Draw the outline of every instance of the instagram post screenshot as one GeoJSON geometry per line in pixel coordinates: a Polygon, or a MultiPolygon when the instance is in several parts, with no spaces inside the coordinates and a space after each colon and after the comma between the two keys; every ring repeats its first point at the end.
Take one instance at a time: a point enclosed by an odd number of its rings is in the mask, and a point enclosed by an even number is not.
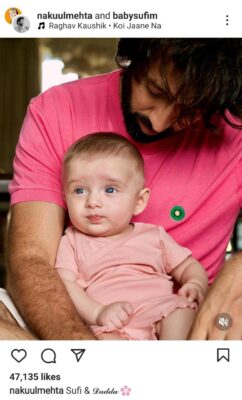
{"type": "Polygon", "coordinates": [[[44,1],[34,4],[19,0],[10,2],[3,0],[0,6],[0,271],[0,309],[1,399],[121,400],[202,399],[212,396],[224,400],[234,392],[235,399],[240,399],[240,369],[242,329],[242,30],[239,4],[233,1],[215,6],[206,0],[202,4],[186,1],[159,4],[153,0],[147,4],[98,2],[82,3],[72,0],[66,3],[44,1]]]}

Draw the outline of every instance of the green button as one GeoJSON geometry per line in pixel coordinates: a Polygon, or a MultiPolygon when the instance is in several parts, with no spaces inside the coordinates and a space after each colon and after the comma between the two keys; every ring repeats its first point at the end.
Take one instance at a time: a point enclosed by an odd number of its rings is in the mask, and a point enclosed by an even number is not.
{"type": "Polygon", "coordinates": [[[178,205],[176,206],[174,206],[171,210],[170,215],[173,220],[177,221],[181,221],[185,216],[185,212],[184,208],[178,205]]]}

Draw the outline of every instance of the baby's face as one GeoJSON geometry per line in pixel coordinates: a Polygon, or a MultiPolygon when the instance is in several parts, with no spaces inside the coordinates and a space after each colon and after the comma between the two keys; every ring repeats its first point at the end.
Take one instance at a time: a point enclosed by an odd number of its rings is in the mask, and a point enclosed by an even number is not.
{"type": "Polygon", "coordinates": [[[13,8],[14,9],[10,9],[9,12],[10,19],[13,20],[15,16],[17,16],[18,15],[17,10],[13,8]]]}
{"type": "Polygon", "coordinates": [[[72,223],[77,229],[86,234],[93,236],[110,236],[119,234],[129,230],[129,224],[133,214],[135,213],[140,194],[143,188],[143,179],[142,175],[139,171],[135,171],[135,164],[134,162],[120,156],[97,156],[89,158],[86,155],[81,158],[71,160],[66,167],[64,175],[64,189],[70,218],[72,223]]]}

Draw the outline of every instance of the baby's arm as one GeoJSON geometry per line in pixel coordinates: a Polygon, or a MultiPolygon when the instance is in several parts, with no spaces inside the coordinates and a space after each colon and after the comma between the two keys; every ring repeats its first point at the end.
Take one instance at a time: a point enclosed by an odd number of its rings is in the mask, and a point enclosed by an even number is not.
{"type": "Polygon", "coordinates": [[[109,329],[122,328],[129,316],[132,311],[132,308],[130,304],[126,302],[118,302],[112,303],[108,305],[103,305],[90,298],[88,294],[76,283],[76,274],[70,270],[62,269],[57,269],[58,272],[64,283],[69,295],[73,302],[79,314],[85,321],[88,325],[96,325],[105,326],[109,329]]]}
{"type": "Polygon", "coordinates": [[[189,301],[197,301],[199,305],[203,300],[206,294],[208,287],[208,280],[207,275],[204,269],[200,263],[191,256],[188,256],[184,261],[171,271],[173,278],[182,286],[178,292],[178,294],[182,295],[188,298],[189,301]]]}

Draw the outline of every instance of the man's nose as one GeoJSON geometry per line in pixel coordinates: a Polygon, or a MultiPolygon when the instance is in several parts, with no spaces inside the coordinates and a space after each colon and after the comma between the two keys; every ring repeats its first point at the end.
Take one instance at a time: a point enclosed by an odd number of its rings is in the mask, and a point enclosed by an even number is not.
{"type": "Polygon", "coordinates": [[[176,120],[175,109],[174,105],[170,105],[165,108],[161,108],[154,109],[150,112],[149,117],[150,122],[154,131],[159,132],[161,132],[170,127],[176,120]]]}
{"type": "Polygon", "coordinates": [[[102,206],[102,202],[100,194],[96,192],[90,192],[87,198],[87,207],[92,208],[100,207],[102,206]]]}

